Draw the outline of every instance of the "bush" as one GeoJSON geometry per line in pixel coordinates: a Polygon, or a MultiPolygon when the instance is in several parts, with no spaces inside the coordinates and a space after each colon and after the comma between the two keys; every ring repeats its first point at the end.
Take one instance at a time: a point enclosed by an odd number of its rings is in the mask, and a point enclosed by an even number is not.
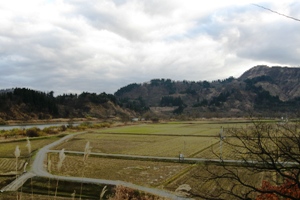
{"type": "Polygon", "coordinates": [[[31,137],[38,137],[42,135],[41,130],[40,129],[36,127],[33,127],[26,130],[26,136],[31,137]]]}
{"type": "Polygon", "coordinates": [[[150,120],[154,123],[158,123],[159,122],[159,118],[155,118],[157,117],[153,118],[150,120]]]}
{"type": "Polygon", "coordinates": [[[67,130],[67,127],[64,125],[60,126],[60,129],[59,130],[63,132],[67,130]]]}
{"type": "Polygon", "coordinates": [[[159,196],[149,195],[145,194],[133,189],[121,185],[117,185],[115,189],[115,193],[114,196],[109,198],[109,200],[166,200],[166,198],[158,197],[159,196]]]}
{"type": "Polygon", "coordinates": [[[1,119],[0,120],[0,125],[7,125],[8,124],[5,120],[1,119]]]}
{"type": "Polygon", "coordinates": [[[58,132],[57,128],[55,127],[47,127],[43,129],[43,132],[47,134],[57,134],[58,132]]]}
{"type": "Polygon", "coordinates": [[[15,137],[20,136],[24,136],[26,135],[24,130],[17,128],[15,128],[11,130],[7,130],[2,132],[5,138],[15,137]]]}
{"type": "Polygon", "coordinates": [[[111,123],[105,122],[103,123],[98,123],[93,125],[93,128],[109,128],[111,125],[111,123]]]}

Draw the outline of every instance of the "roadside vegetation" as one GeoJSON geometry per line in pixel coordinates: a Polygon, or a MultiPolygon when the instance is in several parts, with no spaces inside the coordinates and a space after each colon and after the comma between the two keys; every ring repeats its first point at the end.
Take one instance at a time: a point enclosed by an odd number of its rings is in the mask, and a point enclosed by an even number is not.
{"type": "Polygon", "coordinates": [[[88,129],[92,129],[107,128],[111,126],[112,124],[108,122],[95,123],[87,122],[80,123],[79,125],[74,125],[72,121],[67,125],[55,126],[47,127],[42,129],[35,127],[29,128],[27,129],[17,128],[9,130],[0,130],[0,136],[4,139],[15,139],[27,137],[39,137],[55,135],[62,133],[66,133],[71,132],[80,131],[88,129]]]}

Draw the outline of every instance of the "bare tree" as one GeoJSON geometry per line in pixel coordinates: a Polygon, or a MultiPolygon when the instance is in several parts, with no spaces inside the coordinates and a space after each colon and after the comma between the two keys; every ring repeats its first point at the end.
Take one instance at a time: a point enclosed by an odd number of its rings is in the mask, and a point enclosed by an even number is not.
{"type": "Polygon", "coordinates": [[[196,193],[193,195],[207,199],[233,199],[296,199],[300,199],[300,141],[299,124],[296,122],[289,122],[283,121],[275,123],[268,123],[260,121],[261,122],[254,122],[250,126],[242,128],[230,128],[225,131],[226,137],[223,141],[223,147],[226,147],[227,154],[232,156],[229,158],[222,158],[219,163],[205,165],[206,175],[193,174],[195,177],[204,180],[205,184],[214,184],[215,188],[212,192],[208,191],[202,194],[196,193]]]}

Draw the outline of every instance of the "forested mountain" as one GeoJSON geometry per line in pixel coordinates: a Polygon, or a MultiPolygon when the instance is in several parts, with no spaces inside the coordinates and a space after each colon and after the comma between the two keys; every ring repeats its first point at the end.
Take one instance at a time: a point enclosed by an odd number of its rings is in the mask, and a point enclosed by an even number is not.
{"type": "Polygon", "coordinates": [[[8,90],[1,90],[0,95],[0,119],[5,120],[21,120],[40,119],[63,118],[88,117],[93,117],[105,119],[114,117],[133,116],[131,112],[120,107],[117,103],[117,101],[114,95],[103,93],[99,94],[84,92],[79,95],[75,94],[65,94],[54,97],[52,92],[46,93],[24,88],[16,88],[8,90]]]}
{"type": "Polygon", "coordinates": [[[54,97],[53,92],[46,93],[24,88],[5,89],[0,91],[0,120],[17,119],[25,120],[30,119],[68,118],[79,117],[94,117],[104,119],[116,117],[129,119],[132,117],[175,117],[179,116],[190,117],[246,117],[250,115],[270,117],[295,116],[298,112],[300,104],[300,68],[257,66],[247,71],[238,78],[230,77],[223,80],[218,80],[210,82],[206,81],[173,81],[169,79],[154,79],[147,83],[133,83],[119,89],[114,95],[103,93],[99,94],[84,92],[80,94],[65,94],[54,97]]]}
{"type": "Polygon", "coordinates": [[[237,117],[253,115],[276,117],[297,114],[300,103],[300,68],[256,66],[244,73],[241,77],[237,78],[230,77],[223,80],[218,80],[210,82],[206,81],[173,81],[169,79],[154,79],[147,83],[140,84],[134,83],[119,89],[115,94],[119,102],[125,107],[129,107],[138,111],[142,111],[149,109],[159,114],[172,115],[176,115],[180,114],[192,117],[237,117]]]}

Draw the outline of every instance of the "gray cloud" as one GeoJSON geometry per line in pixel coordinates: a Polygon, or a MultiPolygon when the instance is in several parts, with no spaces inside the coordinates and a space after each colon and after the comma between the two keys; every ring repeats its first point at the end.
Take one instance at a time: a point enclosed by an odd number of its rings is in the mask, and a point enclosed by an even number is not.
{"type": "MultiPolygon", "coordinates": [[[[38,2],[34,0],[29,0],[29,6],[19,10],[12,4],[0,3],[0,83],[2,88],[17,87],[28,87],[44,91],[54,90],[56,94],[67,92],[75,92],[79,93],[83,91],[112,93],[121,87],[134,82],[139,83],[148,81],[154,78],[170,78],[174,80],[213,80],[226,78],[230,76],[238,76],[244,71],[257,64],[277,64],[295,66],[299,66],[299,23],[251,5],[250,3],[240,4],[219,2],[217,6],[193,0],[189,0],[184,3],[180,0],[157,1],[119,0],[89,1],[75,0],[38,2]]],[[[297,10],[299,3],[290,0],[289,4],[268,2],[262,5],[299,17],[297,10]]]]}

